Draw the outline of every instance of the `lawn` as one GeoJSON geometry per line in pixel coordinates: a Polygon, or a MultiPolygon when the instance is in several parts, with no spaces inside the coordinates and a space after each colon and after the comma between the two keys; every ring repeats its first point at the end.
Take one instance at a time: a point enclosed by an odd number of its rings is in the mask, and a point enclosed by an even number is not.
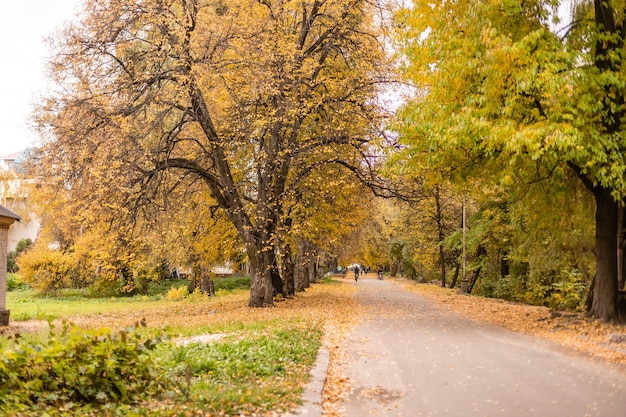
{"type": "Polygon", "coordinates": [[[91,299],[76,293],[67,293],[60,297],[41,297],[31,291],[13,291],[8,293],[7,306],[11,311],[11,327],[20,331],[40,328],[39,333],[28,333],[20,338],[0,338],[3,355],[0,368],[0,401],[0,415],[30,416],[47,414],[51,416],[88,415],[168,416],[189,415],[268,415],[294,408],[299,403],[302,389],[308,380],[308,372],[314,362],[327,321],[335,319],[333,309],[351,308],[350,287],[328,281],[314,286],[293,298],[280,301],[272,308],[255,309],[247,307],[248,289],[218,290],[216,298],[192,294],[187,299],[173,301],[156,295],[124,298],[91,299]],[[180,345],[180,338],[199,335],[215,335],[213,341],[180,345]],[[51,332],[47,323],[48,319],[55,327],[51,332]],[[82,392],[70,384],[82,385],[82,392]],[[94,387],[99,380],[103,386],[94,387]],[[112,380],[102,379],[105,374],[112,380]]]}

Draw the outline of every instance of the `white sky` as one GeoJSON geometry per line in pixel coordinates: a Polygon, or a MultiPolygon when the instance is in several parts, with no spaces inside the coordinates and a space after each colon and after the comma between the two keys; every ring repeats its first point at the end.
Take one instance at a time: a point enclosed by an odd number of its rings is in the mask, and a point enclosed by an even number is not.
{"type": "Polygon", "coordinates": [[[46,88],[45,66],[46,58],[50,54],[45,39],[54,31],[61,28],[65,22],[73,18],[81,0],[0,0],[0,156],[19,151],[38,142],[36,134],[30,127],[29,118],[34,104],[46,88]]]}

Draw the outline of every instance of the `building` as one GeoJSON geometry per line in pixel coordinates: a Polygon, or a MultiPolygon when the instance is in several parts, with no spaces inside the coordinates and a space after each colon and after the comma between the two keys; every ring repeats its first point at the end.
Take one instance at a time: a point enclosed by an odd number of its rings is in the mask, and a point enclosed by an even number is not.
{"type": "Polygon", "coordinates": [[[0,326],[8,326],[10,311],[6,309],[7,276],[7,238],[10,227],[15,222],[20,220],[19,216],[11,211],[0,205],[0,326]]]}
{"type": "Polygon", "coordinates": [[[24,176],[21,167],[23,163],[28,157],[29,149],[23,151],[14,153],[8,155],[0,156],[0,204],[20,216],[21,221],[15,224],[9,229],[8,238],[8,251],[13,251],[21,239],[29,238],[34,241],[38,234],[40,227],[40,220],[29,203],[28,194],[28,181],[24,176]]]}

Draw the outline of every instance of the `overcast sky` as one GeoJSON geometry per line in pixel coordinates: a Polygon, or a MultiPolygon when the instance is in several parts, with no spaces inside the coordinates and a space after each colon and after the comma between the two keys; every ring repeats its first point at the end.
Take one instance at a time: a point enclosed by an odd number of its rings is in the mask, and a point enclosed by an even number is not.
{"type": "Polygon", "coordinates": [[[0,156],[23,150],[37,141],[36,135],[30,128],[29,118],[33,105],[46,86],[45,67],[46,58],[49,54],[45,40],[53,31],[62,27],[65,22],[73,18],[81,0],[0,0],[0,156]]]}

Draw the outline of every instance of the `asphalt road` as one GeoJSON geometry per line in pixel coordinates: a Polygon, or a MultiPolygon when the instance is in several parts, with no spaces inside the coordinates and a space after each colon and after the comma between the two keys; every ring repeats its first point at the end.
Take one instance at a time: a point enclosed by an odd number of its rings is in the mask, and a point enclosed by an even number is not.
{"type": "Polygon", "coordinates": [[[347,362],[345,369],[351,391],[344,405],[345,417],[382,416],[423,416],[470,417],[474,416],[599,417],[626,417],[626,374],[567,352],[548,342],[511,332],[498,327],[479,323],[435,307],[427,300],[406,291],[391,281],[379,281],[370,276],[359,280],[357,297],[367,308],[361,321],[347,338],[345,347],[347,362]]]}

